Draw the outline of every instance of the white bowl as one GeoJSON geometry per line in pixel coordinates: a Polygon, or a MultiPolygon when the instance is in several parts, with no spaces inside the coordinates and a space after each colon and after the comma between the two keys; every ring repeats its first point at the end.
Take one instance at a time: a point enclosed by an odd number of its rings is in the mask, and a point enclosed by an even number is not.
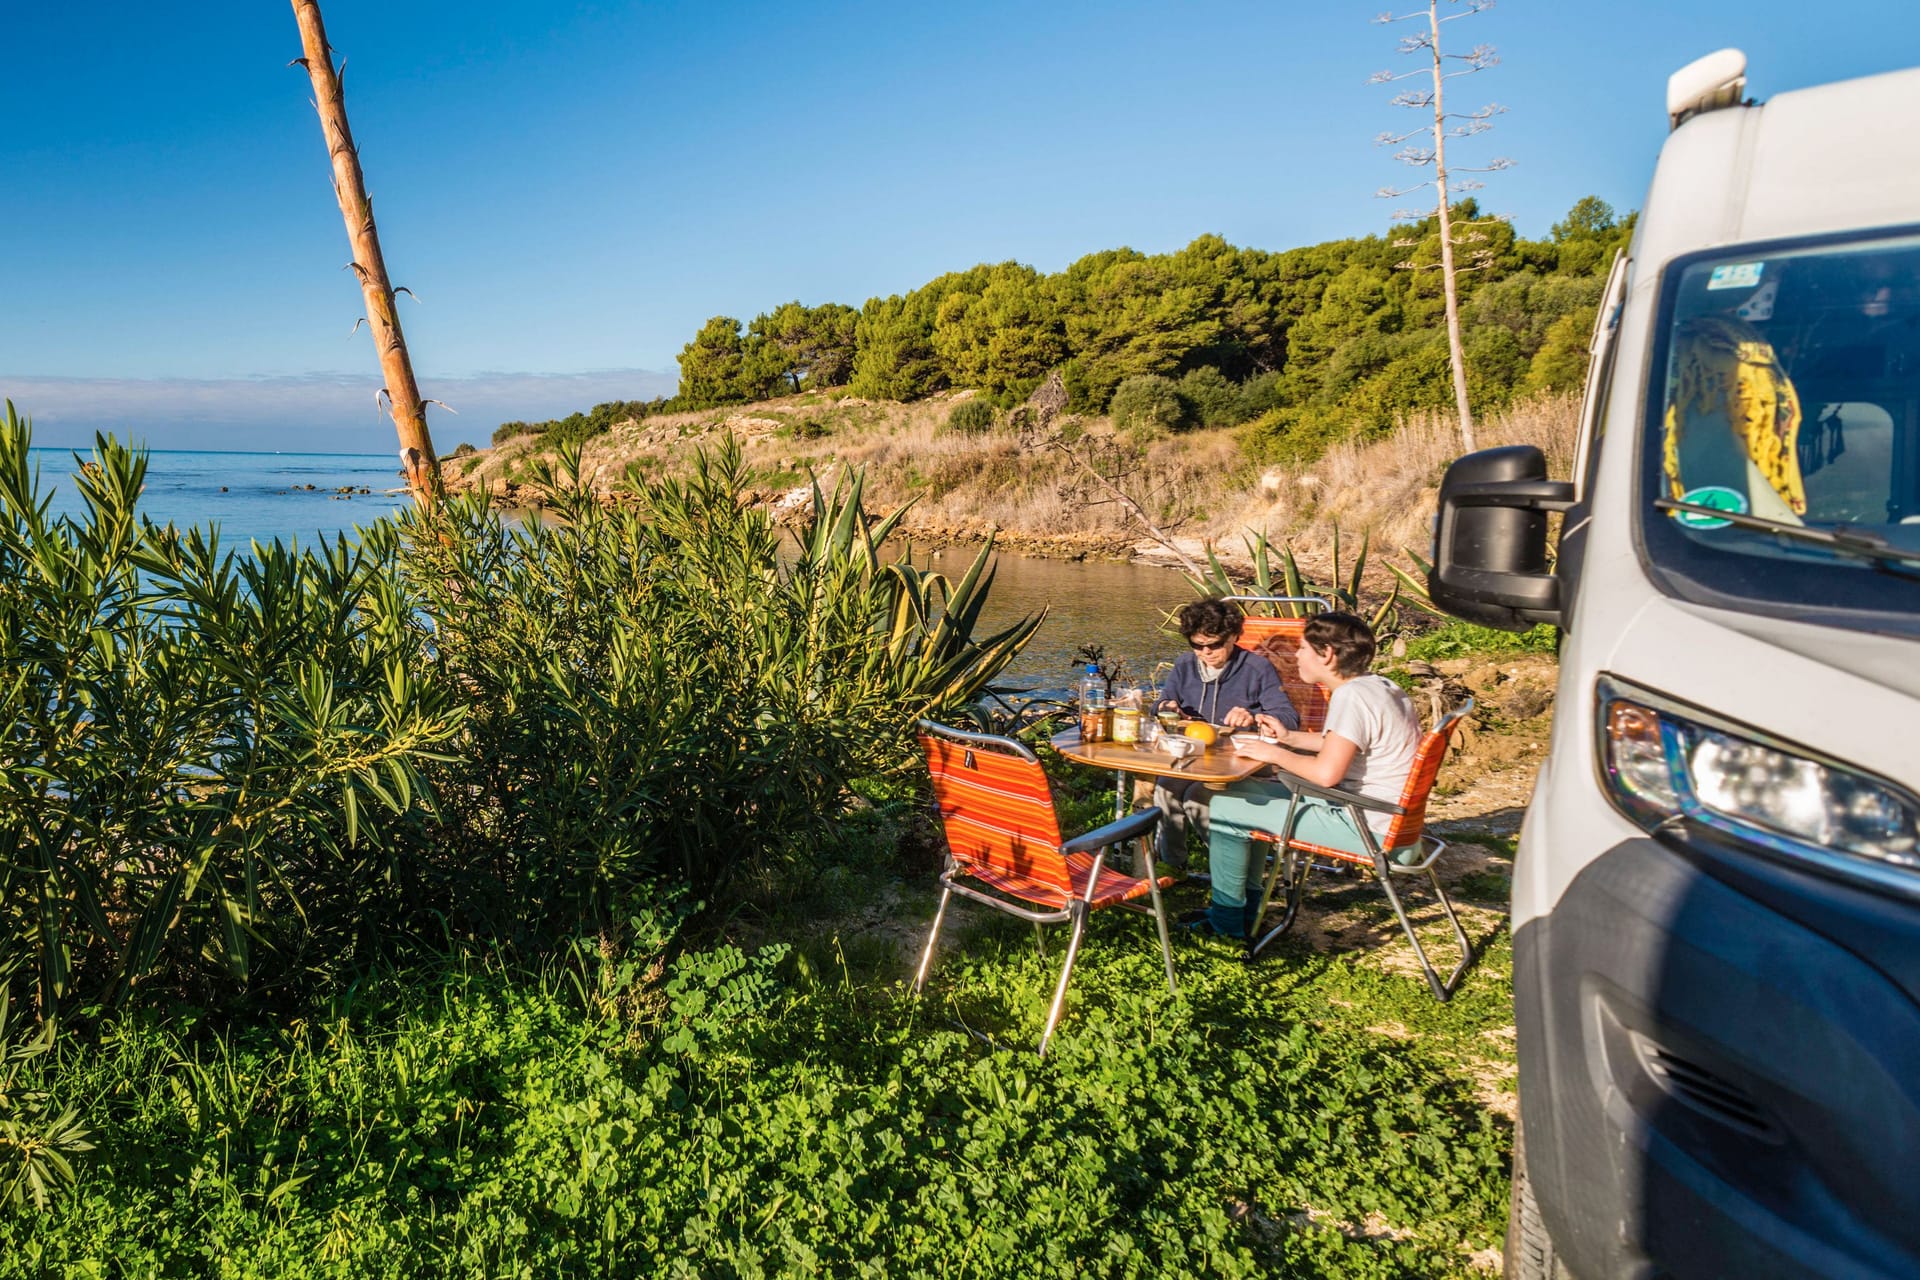
{"type": "Polygon", "coordinates": [[[1236,750],[1243,750],[1251,745],[1260,744],[1274,745],[1279,742],[1279,738],[1250,732],[1239,732],[1231,735],[1231,742],[1236,750]]]}
{"type": "Polygon", "coordinates": [[[1157,745],[1160,750],[1176,759],[1195,758],[1204,752],[1206,745],[1199,740],[1172,733],[1162,734],[1157,745]]]}

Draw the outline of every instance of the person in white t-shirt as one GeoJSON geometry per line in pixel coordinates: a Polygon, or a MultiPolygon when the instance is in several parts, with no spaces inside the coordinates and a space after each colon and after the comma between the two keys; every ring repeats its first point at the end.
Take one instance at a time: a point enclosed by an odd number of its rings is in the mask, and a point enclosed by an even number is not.
{"type": "MultiPolygon", "coordinates": [[[[1293,731],[1263,715],[1257,718],[1263,735],[1279,741],[1247,745],[1239,753],[1269,761],[1284,770],[1278,779],[1247,779],[1214,796],[1209,844],[1212,899],[1202,922],[1225,936],[1244,937],[1256,922],[1248,919],[1259,903],[1249,883],[1249,833],[1254,830],[1281,832],[1293,794],[1285,782],[1288,774],[1322,787],[1334,787],[1391,803],[1399,802],[1422,736],[1418,715],[1404,690],[1369,670],[1376,651],[1376,639],[1366,621],[1352,614],[1324,613],[1309,619],[1295,653],[1301,678],[1330,690],[1323,732],[1293,731]]],[[[1302,796],[1295,837],[1311,843],[1356,850],[1364,847],[1348,810],[1311,796],[1302,796]]],[[[1378,838],[1391,821],[1389,814],[1368,812],[1365,818],[1378,838]]]]}

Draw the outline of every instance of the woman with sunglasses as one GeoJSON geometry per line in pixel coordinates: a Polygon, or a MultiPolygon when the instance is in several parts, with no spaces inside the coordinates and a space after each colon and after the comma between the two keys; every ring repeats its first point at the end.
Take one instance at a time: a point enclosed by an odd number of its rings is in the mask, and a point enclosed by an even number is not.
{"type": "MultiPolygon", "coordinates": [[[[1190,650],[1178,659],[1163,688],[1160,710],[1176,709],[1183,716],[1234,729],[1253,727],[1257,717],[1267,717],[1290,730],[1299,728],[1299,720],[1272,662],[1263,654],[1237,648],[1244,615],[1235,605],[1211,596],[1182,607],[1175,618],[1190,650]]],[[[1165,778],[1155,785],[1154,802],[1167,817],[1160,825],[1160,858],[1175,865],[1185,865],[1184,827],[1188,824],[1204,839],[1208,834],[1209,793],[1202,783],[1165,778]]]]}

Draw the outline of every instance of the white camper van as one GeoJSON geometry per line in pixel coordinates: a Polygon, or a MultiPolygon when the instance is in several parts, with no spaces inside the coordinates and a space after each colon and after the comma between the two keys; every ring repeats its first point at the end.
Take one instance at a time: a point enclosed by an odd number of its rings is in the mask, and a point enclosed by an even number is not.
{"type": "Polygon", "coordinates": [[[1507,1277],[1920,1277],[1920,358],[1920,69],[1744,101],[1744,56],[1729,49],[1685,68],[1669,82],[1670,134],[1630,247],[1603,297],[1571,482],[1550,482],[1537,449],[1497,448],[1458,459],[1442,484],[1431,592],[1454,614],[1503,627],[1550,621],[1563,628],[1555,728],[1517,851],[1512,903],[1521,1129],[1516,1145],[1507,1277]],[[1564,513],[1555,557],[1548,554],[1549,513],[1564,513]]]}

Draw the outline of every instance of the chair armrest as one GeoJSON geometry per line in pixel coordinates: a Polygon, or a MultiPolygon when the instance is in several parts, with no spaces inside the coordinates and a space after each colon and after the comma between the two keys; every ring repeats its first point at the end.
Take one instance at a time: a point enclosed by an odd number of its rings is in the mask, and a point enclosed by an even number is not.
{"type": "Polygon", "coordinates": [[[1284,785],[1298,794],[1316,797],[1337,803],[1350,804],[1360,809],[1394,815],[1404,815],[1407,811],[1404,806],[1364,796],[1344,789],[1319,786],[1284,772],[1280,780],[1284,785]]]}
{"type": "Polygon", "coordinates": [[[1066,842],[1061,847],[1064,854],[1089,853],[1144,835],[1156,827],[1162,816],[1159,809],[1147,809],[1130,815],[1066,842]]]}

